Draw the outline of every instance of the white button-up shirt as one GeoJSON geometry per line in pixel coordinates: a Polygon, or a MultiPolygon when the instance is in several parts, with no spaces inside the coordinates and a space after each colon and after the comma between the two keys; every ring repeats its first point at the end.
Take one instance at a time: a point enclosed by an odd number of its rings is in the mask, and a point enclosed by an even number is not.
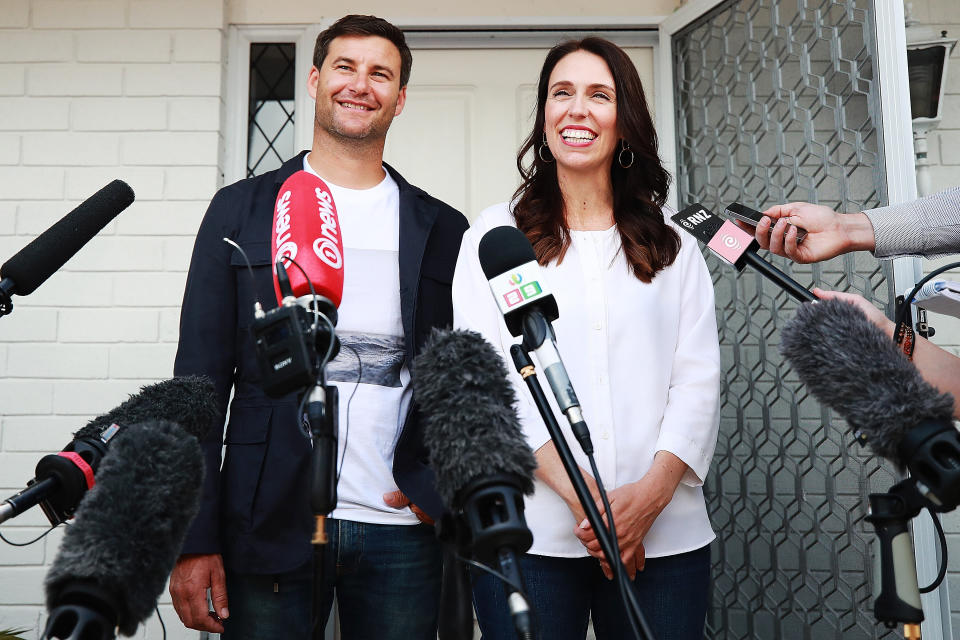
{"type": "MultiPolygon", "coordinates": [[[[604,231],[571,231],[571,243],[561,263],[542,267],[543,279],[557,300],[560,316],[553,324],[559,351],[579,399],[592,436],[599,473],[607,490],[639,480],[650,468],[656,451],[665,450],[677,455],[689,467],[671,502],[658,517],[643,542],[647,558],[677,554],[703,547],[715,537],[707,516],[701,487],[717,443],[720,360],[712,281],[696,242],[681,233],[682,248],[673,264],[659,272],[649,285],[634,277],[622,252],[616,226],[604,231]]],[[[549,434],[509,356],[509,346],[521,339],[510,336],[479,263],[477,249],[481,237],[493,227],[516,224],[505,202],[484,210],[463,238],[453,284],[454,326],[475,330],[501,350],[519,397],[518,413],[529,444],[535,452],[549,440],[549,434]]],[[[538,479],[534,496],[525,498],[527,522],[535,537],[530,553],[573,558],[588,554],[573,532],[576,523],[565,501],[538,479]]],[[[580,467],[591,468],[554,401],[545,379],[538,375],[580,467]]]]}

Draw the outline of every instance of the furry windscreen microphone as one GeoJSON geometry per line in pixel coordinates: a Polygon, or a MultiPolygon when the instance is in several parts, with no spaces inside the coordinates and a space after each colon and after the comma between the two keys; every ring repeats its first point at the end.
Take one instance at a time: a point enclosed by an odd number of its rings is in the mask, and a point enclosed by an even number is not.
{"type": "Polygon", "coordinates": [[[453,510],[459,509],[460,491],[478,479],[497,474],[508,474],[519,480],[522,491],[528,495],[533,493],[533,473],[537,464],[521,430],[516,412],[516,396],[502,359],[485,339],[475,332],[454,330],[435,330],[415,362],[414,375],[415,394],[424,420],[424,440],[430,452],[430,463],[436,475],[437,490],[445,504],[453,510]]]}
{"type": "Polygon", "coordinates": [[[87,493],[76,514],[76,523],[66,529],[62,544],[45,580],[47,606],[51,613],[45,638],[90,637],[74,627],[85,619],[80,613],[97,614],[116,625],[124,636],[133,636],[139,625],[151,615],[177,557],[189,526],[198,508],[203,466],[198,442],[173,423],[156,421],[130,425],[116,438],[97,475],[97,485],[87,493]]]}
{"type": "Polygon", "coordinates": [[[875,453],[894,462],[901,468],[910,465],[911,459],[906,457],[901,443],[909,432],[922,424],[932,422],[944,425],[952,432],[953,397],[948,394],[941,394],[921,377],[915,366],[905,358],[892,341],[853,304],[840,300],[826,300],[813,304],[804,304],[782,330],[781,351],[813,395],[822,403],[837,411],[853,428],[864,436],[875,453]]]}
{"type": "Polygon", "coordinates": [[[38,462],[34,477],[25,489],[0,504],[0,523],[15,516],[39,504],[52,525],[56,525],[72,517],[86,491],[96,483],[95,475],[113,437],[127,425],[150,420],[166,420],[182,425],[182,430],[201,440],[205,437],[218,413],[212,382],[204,377],[191,376],[175,378],[142,387],[139,392],[111,411],[94,419],[76,433],[73,440],[59,453],[45,456],[38,462]]]}
{"type": "Polygon", "coordinates": [[[75,434],[75,438],[99,437],[100,433],[112,424],[126,425],[149,420],[163,420],[175,422],[186,432],[202,440],[210,429],[217,415],[217,409],[213,383],[210,379],[202,376],[182,376],[143,386],[137,394],[132,395],[125,401],[107,413],[92,420],[75,434]]]}
{"type": "Polygon", "coordinates": [[[112,220],[134,201],[134,193],[128,184],[120,180],[114,180],[82,203],[12,257],[0,267],[0,286],[8,292],[24,296],[31,293],[62,266],[112,220]]]}

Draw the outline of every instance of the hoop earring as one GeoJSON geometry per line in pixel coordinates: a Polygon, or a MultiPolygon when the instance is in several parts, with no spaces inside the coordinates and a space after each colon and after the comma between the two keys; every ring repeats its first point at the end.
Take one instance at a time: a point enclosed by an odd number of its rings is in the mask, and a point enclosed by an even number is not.
{"type": "Polygon", "coordinates": [[[542,144],[538,148],[537,154],[540,159],[543,163],[550,163],[554,160],[547,144],[545,133],[543,133],[542,144]],[[544,156],[544,151],[552,157],[546,158],[544,156]]]}
{"type": "Polygon", "coordinates": [[[621,149],[618,155],[618,162],[621,167],[628,170],[634,163],[635,159],[634,153],[625,139],[623,139],[621,149]],[[625,163],[623,152],[629,152],[629,161],[625,163]]]}

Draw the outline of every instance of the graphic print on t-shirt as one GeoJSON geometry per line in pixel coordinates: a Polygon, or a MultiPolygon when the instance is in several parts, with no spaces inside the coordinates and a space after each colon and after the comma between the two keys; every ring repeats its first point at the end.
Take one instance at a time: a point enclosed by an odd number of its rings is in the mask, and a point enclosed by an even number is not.
{"type": "Polygon", "coordinates": [[[337,357],[328,364],[327,377],[329,381],[348,383],[359,383],[389,387],[401,387],[400,372],[405,358],[403,337],[366,333],[338,332],[341,348],[337,357]]]}

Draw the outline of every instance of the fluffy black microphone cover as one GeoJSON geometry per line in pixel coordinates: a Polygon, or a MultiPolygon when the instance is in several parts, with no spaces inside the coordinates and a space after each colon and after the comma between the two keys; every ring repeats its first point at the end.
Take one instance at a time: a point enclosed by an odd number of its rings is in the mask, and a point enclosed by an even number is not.
{"type": "Polygon", "coordinates": [[[533,492],[533,474],[536,462],[519,424],[515,408],[516,398],[501,357],[485,339],[475,332],[455,330],[435,330],[414,364],[414,392],[423,417],[424,440],[429,452],[430,463],[436,475],[436,487],[445,505],[455,511],[458,491],[478,478],[497,474],[512,474],[520,480],[522,490],[528,495],[533,492]]]}
{"type": "Polygon", "coordinates": [[[211,427],[217,415],[217,409],[213,383],[208,378],[200,376],[177,377],[141,387],[140,391],[107,413],[92,420],[75,434],[75,438],[96,438],[106,428],[115,423],[124,426],[149,420],[163,420],[177,423],[184,431],[202,440],[211,427]]]}
{"type": "Polygon", "coordinates": [[[940,393],[922,378],[916,368],[898,349],[896,345],[853,304],[840,300],[827,300],[803,304],[782,331],[781,351],[813,395],[822,403],[837,411],[854,429],[862,433],[875,453],[894,462],[902,468],[906,465],[896,447],[907,432],[926,420],[951,421],[953,409],[953,396],[940,393]]]}
{"type": "Polygon", "coordinates": [[[25,247],[0,267],[0,277],[10,279],[16,284],[15,293],[27,296],[61,267],[105,226],[134,201],[134,193],[128,184],[120,180],[114,180],[82,203],[25,247]]]}
{"type": "Polygon", "coordinates": [[[118,627],[122,634],[132,637],[139,625],[151,615],[179,553],[189,525],[198,509],[203,467],[199,443],[173,423],[157,421],[130,425],[116,436],[96,475],[96,484],[85,496],[78,509],[74,525],[67,528],[62,543],[45,581],[47,606],[51,609],[59,605],[63,589],[78,581],[97,585],[111,594],[117,603],[118,627]]]}

